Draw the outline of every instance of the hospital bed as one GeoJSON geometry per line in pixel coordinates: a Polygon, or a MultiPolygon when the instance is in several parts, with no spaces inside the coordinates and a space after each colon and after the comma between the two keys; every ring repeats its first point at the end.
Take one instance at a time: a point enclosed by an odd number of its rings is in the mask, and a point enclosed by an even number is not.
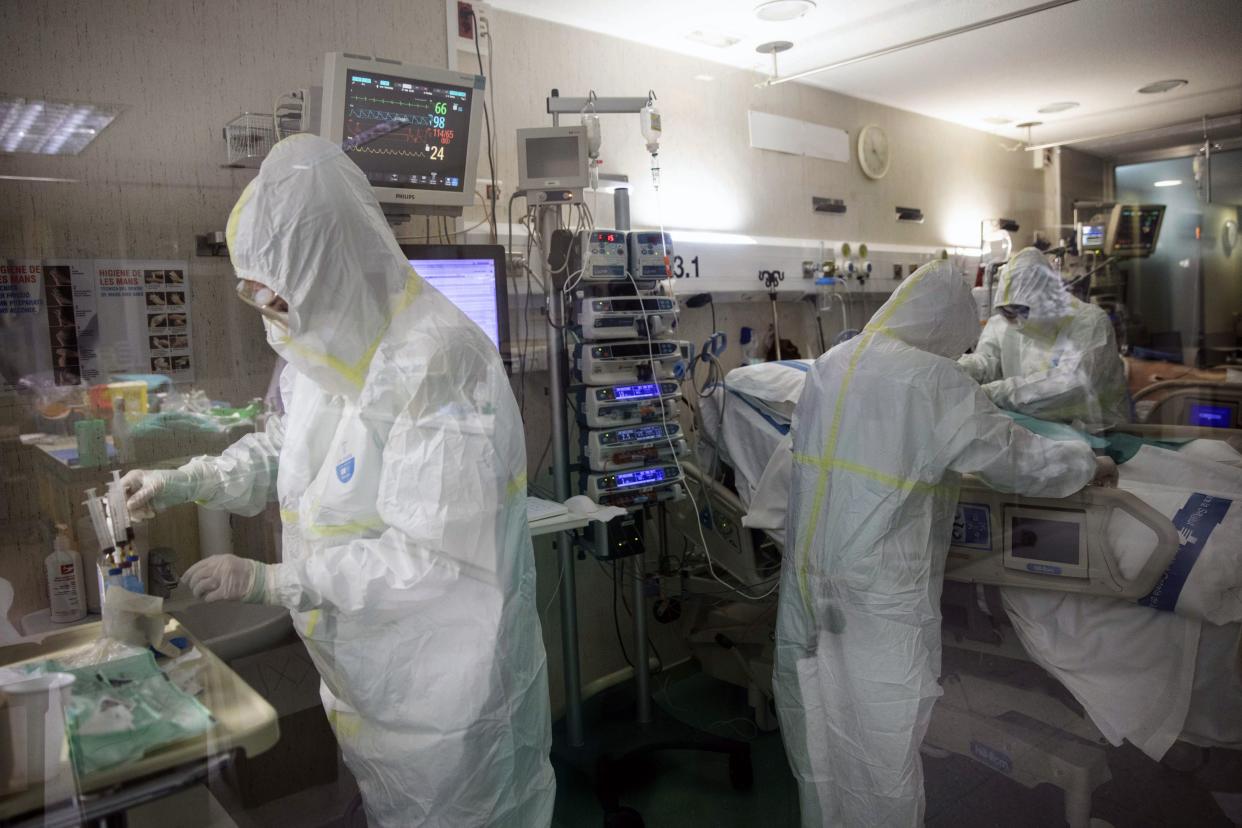
{"type": "MultiPolygon", "coordinates": [[[[966,481],[942,596],[945,694],[937,705],[925,744],[966,757],[1026,785],[1049,783],[1065,791],[1065,813],[1070,826],[1089,824],[1093,791],[1109,779],[1106,742],[1135,741],[1153,760],[1190,745],[1242,748],[1242,727],[1227,724],[1242,717],[1238,624],[1202,624],[1131,603],[1149,592],[1168,567],[1180,540],[1171,521],[1132,493],[1119,490],[1088,490],[1064,501],[1006,497],[966,481]],[[1144,647],[1143,631],[1156,620],[1154,647],[1181,646],[1181,662],[1170,679],[1181,686],[1180,702],[1144,709],[1141,723],[1118,722],[1129,710],[1122,701],[1112,710],[1081,689],[1097,679],[1118,680],[1106,658],[1097,670],[1090,658],[1058,654],[1056,642],[1068,633],[1055,620],[1079,615],[1102,622],[1083,641],[1101,639],[1106,648],[1144,647]],[[1072,562],[1094,573],[1086,579],[1037,570],[1066,562],[1036,562],[1035,572],[1006,560],[1000,521],[1007,503],[1019,518],[1037,519],[1068,510],[1081,517],[1086,554],[1072,562]],[[1107,549],[1111,515],[1119,510],[1146,527],[1151,538],[1144,559],[1120,572],[1117,551],[1107,549]],[[979,536],[980,506],[990,506],[987,543],[979,536]]],[[[754,596],[767,592],[779,572],[784,531],[776,513],[787,489],[770,491],[774,460],[779,454],[810,361],[791,361],[739,369],[699,402],[697,462],[685,464],[699,512],[686,500],[670,506],[672,529],[697,546],[701,527],[715,563],[735,578],[740,590],[754,596]]],[[[773,610],[771,605],[739,601],[701,609],[688,638],[706,673],[747,688],[760,728],[775,727],[770,708],[773,610]]],[[[1151,425],[1126,429],[1137,438],[1178,439],[1213,460],[1238,461],[1242,431],[1151,425]]]]}

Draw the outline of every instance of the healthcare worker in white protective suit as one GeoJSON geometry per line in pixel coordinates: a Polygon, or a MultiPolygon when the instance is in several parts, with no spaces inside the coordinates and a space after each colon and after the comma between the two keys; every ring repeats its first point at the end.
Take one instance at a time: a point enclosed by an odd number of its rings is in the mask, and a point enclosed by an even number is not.
{"type": "Polygon", "coordinates": [[[272,566],[230,555],[206,558],[189,569],[184,578],[198,597],[286,606],[322,677],[321,698],[349,766],[358,781],[370,826],[549,826],[556,784],[549,760],[551,733],[544,647],[535,605],[535,571],[527,522],[524,431],[501,359],[483,332],[413,271],[403,256],[363,173],[338,147],[318,137],[297,135],[277,144],[235,206],[227,226],[228,247],[244,299],[262,309],[269,344],[288,362],[280,385],[287,412],[263,433],[246,436],[217,457],[198,457],[175,471],[142,471],[127,476],[131,509],[160,509],[188,501],[253,516],[278,497],[283,521],[283,561],[272,566]]]}
{"type": "Polygon", "coordinates": [[[1080,301],[1069,293],[1060,277],[1039,249],[1027,248],[1014,255],[1002,269],[993,299],[994,314],[987,322],[974,353],[963,356],[959,361],[997,406],[1039,418],[1074,423],[1093,431],[1130,421],[1130,406],[1123,365],[1109,316],[1100,307],[1080,301]]]}
{"type": "Polygon", "coordinates": [[[792,420],[793,470],[776,634],[775,695],[786,752],[798,782],[803,826],[921,826],[925,811],[919,750],[940,686],[940,595],[961,473],[974,473],[999,490],[1054,497],[1069,495],[1094,479],[1115,476],[1115,466],[1082,443],[1054,442],[1027,431],[997,409],[954,361],[973,341],[979,326],[968,286],[946,261],[923,266],[898,288],[857,337],[833,348],[813,363],[792,420]]]}

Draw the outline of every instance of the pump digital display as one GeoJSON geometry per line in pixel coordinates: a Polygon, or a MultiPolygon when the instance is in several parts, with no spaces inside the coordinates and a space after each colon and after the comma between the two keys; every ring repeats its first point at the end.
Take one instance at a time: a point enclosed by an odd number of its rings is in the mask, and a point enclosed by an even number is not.
{"type": "Polygon", "coordinates": [[[1233,407],[1228,405],[1211,405],[1199,403],[1190,403],[1189,425],[1204,427],[1229,428],[1232,423],[1234,415],[1233,407]]]}
{"type": "Polygon", "coordinates": [[[665,469],[642,469],[637,471],[622,473],[615,475],[616,484],[619,488],[661,482],[665,480],[665,469]]]}
{"type": "Polygon", "coordinates": [[[638,384],[640,385],[619,386],[614,389],[614,398],[619,401],[624,400],[640,399],[654,397],[659,395],[659,386],[656,384],[638,384]]]}
{"type": "Polygon", "coordinates": [[[662,426],[657,425],[647,427],[621,430],[614,432],[616,441],[621,442],[636,442],[657,439],[665,436],[662,426]]]}
{"type": "Polygon", "coordinates": [[[615,243],[624,241],[624,235],[610,231],[598,231],[594,233],[593,240],[598,242],[615,243]]]}

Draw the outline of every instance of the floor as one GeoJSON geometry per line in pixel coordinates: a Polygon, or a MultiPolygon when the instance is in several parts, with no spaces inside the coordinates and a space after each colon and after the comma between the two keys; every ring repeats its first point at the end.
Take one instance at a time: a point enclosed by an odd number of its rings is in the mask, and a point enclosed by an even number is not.
{"type": "MultiPolygon", "coordinates": [[[[708,677],[688,665],[653,681],[656,701],[665,712],[709,732],[750,742],[755,787],[746,793],[731,790],[724,757],[677,751],[663,754],[652,764],[646,784],[625,794],[621,801],[641,814],[647,828],[684,828],[688,826],[790,828],[799,825],[797,793],[778,732],[758,733],[741,690],[708,677]]],[[[936,759],[924,755],[927,828],[974,828],[978,827],[1041,828],[1063,824],[1063,793],[1050,786],[1027,788],[969,759],[954,755],[936,759]]],[[[1153,828],[1186,825],[1227,828],[1231,825],[1207,792],[1196,789],[1186,777],[1167,771],[1129,746],[1110,751],[1109,762],[1113,779],[1095,791],[1093,813],[1120,828],[1153,828]]],[[[589,780],[557,761],[558,792],[554,825],[564,828],[603,825],[602,814],[589,780]]],[[[584,712],[588,729],[607,715],[600,699],[588,701],[584,712]]]]}
{"type": "MultiPolygon", "coordinates": [[[[676,751],[657,754],[644,764],[641,779],[622,793],[621,803],[641,814],[647,828],[684,828],[688,826],[790,828],[800,825],[797,794],[778,732],[759,733],[741,690],[706,676],[689,664],[652,679],[653,697],[663,713],[711,733],[745,741],[750,744],[754,781],[751,791],[732,790],[725,756],[676,751]]],[[[923,756],[928,828],[1038,828],[1063,824],[1063,793],[1049,785],[1030,790],[971,760],[954,755],[938,758],[923,756]]],[[[130,813],[132,828],[258,828],[269,825],[296,825],[317,828],[359,828],[364,822],[349,809],[357,787],[342,764],[337,782],[311,788],[253,809],[242,808],[216,783],[210,792],[202,786],[130,813]]],[[[1205,828],[1232,826],[1211,798],[1187,778],[1154,764],[1134,748],[1124,747],[1108,753],[1112,780],[1095,791],[1093,813],[1120,828],[1151,828],[1188,825],[1205,828]]],[[[591,777],[567,762],[554,759],[558,785],[554,823],[557,828],[592,828],[605,824],[591,777]]],[[[634,731],[622,702],[632,698],[632,683],[588,701],[583,711],[587,732],[598,734],[618,727],[634,731]]]]}

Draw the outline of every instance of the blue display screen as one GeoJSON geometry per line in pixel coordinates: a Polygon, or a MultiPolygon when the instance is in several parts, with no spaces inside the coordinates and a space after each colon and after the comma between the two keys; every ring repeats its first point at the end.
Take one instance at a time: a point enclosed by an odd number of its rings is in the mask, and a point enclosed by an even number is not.
{"type": "Polygon", "coordinates": [[[1234,412],[1231,406],[1223,405],[1219,406],[1191,403],[1190,408],[1190,425],[1206,427],[1230,428],[1234,412]]]}
{"type": "Polygon", "coordinates": [[[665,473],[663,469],[643,469],[635,471],[615,475],[616,482],[618,487],[625,487],[660,482],[665,479],[665,473]]]}
{"type": "Polygon", "coordinates": [[[655,439],[664,436],[661,426],[649,426],[642,428],[628,429],[615,432],[616,438],[621,441],[638,441],[655,439]]]}
{"type": "Polygon", "coordinates": [[[617,386],[614,390],[614,396],[616,400],[623,400],[638,399],[659,396],[659,386],[656,384],[639,384],[641,385],[617,386]]]}

